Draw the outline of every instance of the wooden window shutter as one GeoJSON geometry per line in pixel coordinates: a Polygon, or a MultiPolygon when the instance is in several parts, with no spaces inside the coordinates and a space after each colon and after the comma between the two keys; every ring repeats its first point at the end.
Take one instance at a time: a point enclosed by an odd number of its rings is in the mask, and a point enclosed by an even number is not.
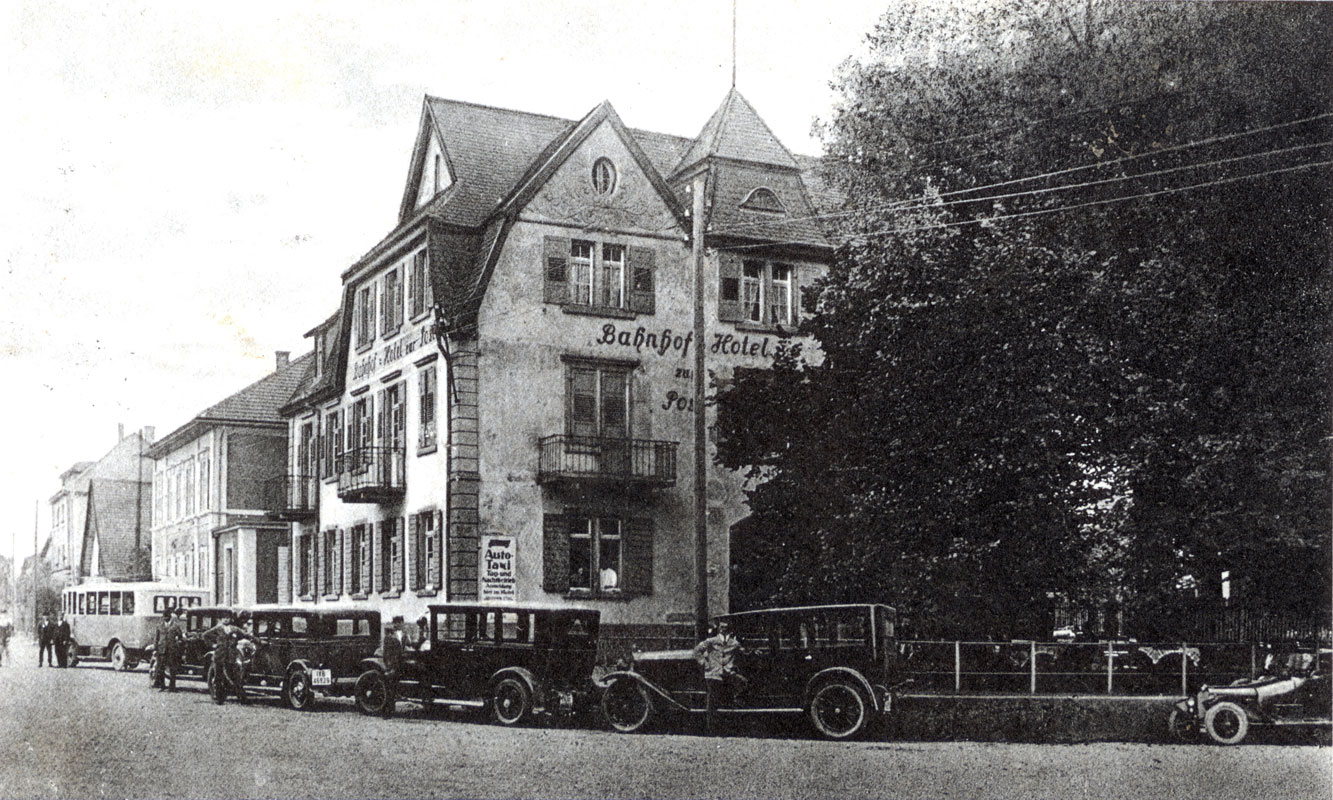
{"type": "Polygon", "coordinates": [[[405,545],[405,551],[410,551],[411,557],[411,568],[408,572],[408,589],[419,589],[418,576],[423,574],[420,562],[424,555],[424,549],[421,543],[422,514],[412,515],[410,542],[405,545]]]}
{"type": "Polygon", "coordinates": [[[543,587],[546,592],[565,594],[569,588],[568,563],[569,558],[568,531],[568,522],[564,515],[543,515],[543,587]]]}
{"type": "Polygon", "coordinates": [[[655,250],[651,247],[628,247],[628,267],[631,279],[630,290],[630,311],[650,314],[655,313],[655,250]]]}
{"type": "Polygon", "coordinates": [[[428,582],[438,588],[443,588],[442,577],[442,568],[444,557],[443,512],[435,511],[434,516],[434,525],[433,534],[434,539],[433,556],[429,565],[430,572],[428,582]]]}
{"type": "Polygon", "coordinates": [[[312,594],[317,595],[323,593],[324,587],[324,574],[322,557],[324,533],[322,531],[314,534],[314,541],[312,549],[312,559],[314,562],[312,573],[314,580],[312,588],[312,594]]]}
{"type": "Polygon", "coordinates": [[[571,248],[571,239],[563,237],[546,236],[544,242],[542,267],[544,278],[544,303],[565,303],[568,299],[568,265],[571,248]]]}
{"type": "Polygon", "coordinates": [[[338,573],[339,577],[339,582],[336,588],[338,594],[342,594],[350,584],[351,573],[350,542],[349,530],[339,528],[338,532],[339,552],[340,560],[338,573]]]}
{"type": "Polygon", "coordinates": [[[383,558],[384,548],[385,522],[380,522],[373,525],[373,540],[370,547],[371,553],[380,555],[380,568],[372,570],[373,574],[373,587],[368,587],[378,594],[386,591],[384,576],[387,559],[383,558]]]}
{"type": "Polygon", "coordinates": [[[722,252],[718,256],[719,274],[718,307],[718,317],[720,321],[736,322],[744,320],[741,296],[741,285],[742,263],[740,257],[732,253],[722,252]]]}
{"type": "Polygon", "coordinates": [[[396,522],[396,532],[398,551],[397,571],[391,585],[397,590],[402,590],[406,583],[407,543],[406,533],[408,521],[408,517],[399,517],[396,522]]]}
{"type": "Polygon", "coordinates": [[[372,523],[363,527],[356,543],[359,566],[359,576],[358,587],[361,594],[368,594],[371,590],[374,560],[374,551],[372,546],[373,532],[378,526],[372,523]]]}
{"type": "Polygon", "coordinates": [[[623,543],[624,547],[623,581],[624,591],[632,595],[639,596],[652,594],[653,582],[653,529],[652,520],[647,518],[636,518],[628,521],[623,543]]]}

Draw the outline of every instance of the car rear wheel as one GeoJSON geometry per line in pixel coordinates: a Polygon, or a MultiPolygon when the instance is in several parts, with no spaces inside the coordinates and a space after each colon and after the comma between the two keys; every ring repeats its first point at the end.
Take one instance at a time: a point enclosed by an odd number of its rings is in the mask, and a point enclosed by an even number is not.
{"type": "Polygon", "coordinates": [[[850,739],[865,731],[870,715],[870,706],[861,690],[850,683],[842,681],[830,681],[818,687],[810,699],[809,715],[814,728],[825,738],[836,740],[850,739]]]}
{"type": "Polygon", "coordinates": [[[387,689],[383,674],[377,670],[373,669],[363,672],[359,677],[355,686],[355,704],[363,714],[372,715],[382,714],[387,700],[387,689]]]}
{"type": "Polygon", "coordinates": [[[67,662],[70,667],[78,666],[79,661],[79,652],[77,643],[72,638],[67,645],[67,662]]]}
{"type": "Polygon", "coordinates": [[[283,697],[286,703],[291,709],[299,711],[308,710],[314,705],[315,697],[309,674],[304,669],[295,669],[287,676],[283,686],[283,697]]]}
{"type": "Polygon", "coordinates": [[[122,671],[126,670],[128,661],[126,649],[120,642],[115,642],[112,646],[110,656],[110,661],[112,669],[116,671],[122,671]]]}
{"type": "Polygon", "coordinates": [[[492,715],[496,722],[508,726],[518,725],[526,719],[531,709],[531,694],[523,681],[513,677],[507,677],[498,682],[493,689],[491,707],[492,715]]]}
{"type": "Polygon", "coordinates": [[[612,728],[622,733],[634,733],[644,730],[652,718],[653,704],[647,689],[637,681],[627,678],[621,678],[612,682],[603,693],[601,703],[604,716],[612,728]]]}
{"type": "Polygon", "coordinates": [[[1240,743],[1247,735],[1249,723],[1245,710],[1236,703],[1222,701],[1211,707],[1205,715],[1205,728],[1210,737],[1219,744],[1232,745],[1240,743]]]}
{"type": "Polygon", "coordinates": [[[1168,718],[1168,731],[1172,739],[1181,742],[1196,742],[1199,731],[1198,719],[1193,715],[1187,712],[1183,712],[1179,709],[1173,709],[1168,718]]]}

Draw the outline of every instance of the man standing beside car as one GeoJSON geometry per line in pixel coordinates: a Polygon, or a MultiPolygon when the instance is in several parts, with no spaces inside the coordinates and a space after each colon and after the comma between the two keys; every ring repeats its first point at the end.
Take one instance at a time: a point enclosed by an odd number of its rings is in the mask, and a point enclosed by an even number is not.
{"type": "Polygon", "coordinates": [[[390,625],[385,628],[382,641],[381,654],[385,667],[384,683],[386,688],[382,715],[384,719],[389,719],[394,711],[400,674],[402,667],[404,648],[404,617],[394,616],[390,625]]]}
{"type": "Polygon", "coordinates": [[[714,714],[724,695],[730,699],[748,683],[735,667],[734,659],[741,646],[731,631],[728,621],[720,620],[715,627],[715,633],[695,646],[693,653],[695,660],[703,666],[706,689],[706,703],[705,730],[708,735],[712,733],[714,714]]]}
{"type": "Polygon", "coordinates": [[[59,618],[59,624],[55,627],[54,639],[55,653],[58,667],[65,668],[68,664],[68,650],[71,633],[70,625],[66,615],[62,612],[59,618]]]}

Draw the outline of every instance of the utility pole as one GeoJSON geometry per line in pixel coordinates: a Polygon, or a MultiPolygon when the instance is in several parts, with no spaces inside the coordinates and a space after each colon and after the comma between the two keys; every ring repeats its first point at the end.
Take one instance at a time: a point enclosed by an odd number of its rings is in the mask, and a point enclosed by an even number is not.
{"type": "Polygon", "coordinates": [[[692,178],[692,249],[694,265],[694,323],[693,330],[695,346],[694,373],[694,462],[696,599],[695,618],[696,642],[707,637],[708,610],[707,487],[705,392],[704,267],[705,194],[708,172],[705,168],[692,178]]]}

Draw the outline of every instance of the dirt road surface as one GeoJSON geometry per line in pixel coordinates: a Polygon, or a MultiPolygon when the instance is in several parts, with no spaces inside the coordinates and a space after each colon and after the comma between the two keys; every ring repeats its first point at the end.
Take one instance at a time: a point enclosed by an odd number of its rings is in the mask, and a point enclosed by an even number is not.
{"type": "Polygon", "coordinates": [[[1333,795],[1333,760],[1328,747],[1256,745],[1235,747],[1102,743],[1080,745],[873,741],[838,744],[787,735],[706,737],[672,732],[629,736],[594,729],[546,728],[507,729],[459,714],[427,714],[410,705],[391,721],[361,716],[347,700],[324,701],[313,712],[292,712],[271,699],[214,706],[197,682],[174,694],[149,691],[145,670],[116,674],[104,666],[38,670],[34,651],[16,642],[0,673],[0,798],[248,797],[685,798],[848,798],[871,797],[987,798],[1328,798],[1333,795]]]}

